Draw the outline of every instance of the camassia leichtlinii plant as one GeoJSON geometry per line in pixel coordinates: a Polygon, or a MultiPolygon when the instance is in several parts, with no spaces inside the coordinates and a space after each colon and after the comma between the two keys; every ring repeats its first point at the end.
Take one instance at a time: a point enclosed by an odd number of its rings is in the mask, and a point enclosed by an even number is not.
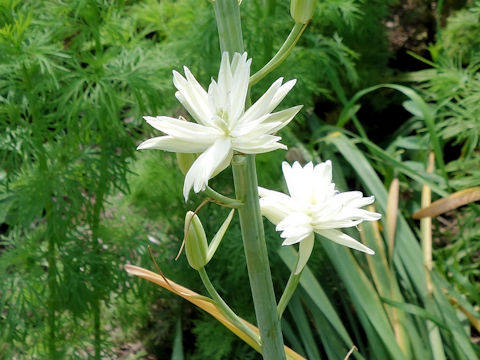
{"type": "Polygon", "coordinates": [[[140,143],[137,149],[158,149],[176,153],[180,168],[185,172],[183,195],[187,200],[192,189],[196,193],[203,193],[220,206],[233,209],[209,244],[200,219],[196,213],[188,212],[185,219],[185,251],[190,266],[197,270],[211,298],[204,298],[173,285],[171,281],[136,267],[127,265],[127,271],[156,282],[208,311],[225,325],[262,354],[263,358],[275,360],[288,358],[297,359],[302,357],[284,346],[280,325],[281,316],[297,285],[303,269],[311,254],[316,233],[336,243],[373,255],[373,251],[338,229],[359,225],[363,221],[374,221],[380,218],[379,214],[361,209],[374,201],[373,197],[365,197],[358,191],[338,193],[332,180],[332,163],[328,161],[316,165],[309,163],[302,167],[298,162],[291,165],[283,163],[283,171],[288,188],[289,195],[258,187],[254,155],[286,148],[277,132],[289,124],[302,107],[298,106],[274,112],[277,107],[295,85],[295,79],[284,82],[282,77],[273,83],[264,94],[250,106],[249,88],[282,62],[289,54],[311,18],[314,8],[313,1],[292,0],[291,11],[295,24],[291,33],[277,54],[256,74],[250,76],[251,58],[244,52],[239,13],[239,5],[236,0],[216,0],[214,6],[219,33],[222,56],[217,80],[212,80],[206,91],[185,66],[184,76],[174,70],[173,82],[178,91],[174,94],[190,115],[189,119],[160,116],[145,116],[145,121],[164,134],[140,143]],[[236,208],[239,215],[246,260],[258,329],[239,318],[222,298],[210,281],[205,269],[226,233],[236,208]],[[299,245],[298,260],[278,305],[273,289],[262,221],[262,215],[276,225],[285,246],[299,245]],[[209,188],[209,180],[231,165],[236,197],[228,197],[209,188]]]}

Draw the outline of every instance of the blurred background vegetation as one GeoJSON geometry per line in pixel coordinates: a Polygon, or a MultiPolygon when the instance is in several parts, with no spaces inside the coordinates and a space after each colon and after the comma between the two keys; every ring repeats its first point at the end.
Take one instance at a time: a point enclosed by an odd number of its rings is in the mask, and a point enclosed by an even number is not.
{"type": "MultiPolygon", "coordinates": [[[[195,195],[185,205],[181,193],[183,177],[170,154],[155,151],[135,153],[136,144],[155,133],[142,121],[142,115],[187,116],[174,97],[171,71],[186,64],[204,86],[217,74],[220,57],[216,25],[210,2],[203,0],[0,0],[0,359],[90,358],[157,359],[258,359],[259,355],[211,318],[184,301],[143,280],[129,277],[122,268],[125,262],[155,269],[149,250],[167,277],[198,292],[203,291],[196,273],[189,268],[184,256],[174,260],[182,242],[184,211],[195,208],[204,197],[195,195]]],[[[480,184],[480,3],[476,1],[320,0],[310,25],[286,62],[251,90],[254,100],[278,77],[297,78],[297,84],[282,106],[305,104],[300,114],[282,136],[290,151],[257,156],[260,186],[282,189],[280,161],[333,159],[335,171],[334,180],[340,190],[357,189],[375,195],[377,210],[385,214],[381,223],[354,233],[378,253],[372,260],[327,243],[316,246],[307,271],[282,323],[287,344],[309,359],[343,359],[353,344],[359,349],[352,356],[359,359],[478,359],[480,320],[480,207],[474,202],[421,223],[411,217],[422,205],[422,193],[432,192],[432,201],[480,184]],[[429,238],[433,244],[432,271],[424,254],[429,238]],[[429,153],[435,153],[435,169],[427,171],[429,153]],[[403,85],[374,87],[385,82],[403,85]]],[[[244,0],[241,6],[245,45],[253,60],[252,73],[262,67],[280,47],[294,23],[289,16],[289,0],[244,0]]],[[[254,321],[238,224],[234,221],[208,269],[213,282],[227,301],[243,318],[254,321]]],[[[273,227],[265,223],[275,286],[279,295],[288,277],[292,253],[282,248],[273,227]]],[[[199,213],[208,233],[212,234],[227,212],[209,204],[199,213]]],[[[230,171],[226,170],[212,181],[215,188],[232,195],[230,171]]]]}

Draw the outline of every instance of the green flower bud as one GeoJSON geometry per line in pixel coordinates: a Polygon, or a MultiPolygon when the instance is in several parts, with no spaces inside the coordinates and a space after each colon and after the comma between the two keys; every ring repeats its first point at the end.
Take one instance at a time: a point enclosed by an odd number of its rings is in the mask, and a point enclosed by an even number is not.
{"type": "Polygon", "coordinates": [[[176,153],[177,164],[184,175],[186,175],[186,174],[195,160],[196,158],[195,154],[189,153],[176,153]]]}
{"type": "Polygon", "coordinates": [[[208,245],[206,235],[200,220],[194,212],[190,211],[186,213],[185,224],[185,249],[188,262],[193,269],[198,270],[204,267],[208,263],[207,259],[208,245]]]}
{"type": "Polygon", "coordinates": [[[314,13],[315,7],[315,0],[291,0],[290,12],[293,19],[298,23],[304,24],[308,23],[311,19],[314,13]]]}

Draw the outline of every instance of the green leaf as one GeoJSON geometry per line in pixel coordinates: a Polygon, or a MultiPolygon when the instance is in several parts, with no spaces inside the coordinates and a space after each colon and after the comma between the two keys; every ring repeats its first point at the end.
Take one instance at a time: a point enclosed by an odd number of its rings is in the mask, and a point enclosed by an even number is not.
{"type": "MultiPolygon", "coordinates": [[[[353,347],[354,344],[343,324],[334,307],[331,303],[319,282],[317,281],[307,264],[303,271],[300,280],[300,284],[315,305],[316,307],[315,311],[320,311],[330,323],[335,330],[338,337],[341,338],[347,350],[353,347]]],[[[294,249],[290,246],[280,247],[278,252],[281,258],[291,271],[293,271],[296,265],[298,255],[294,249]]],[[[314,308],[309,310],[314,311],[314,308]]]]}
{"type": "Polygon", "coordinates": [[[217,249],[226,232],[231,221],[232,220],[235,209],[232,209],[226,219],[221,226],[212,240],[208,247],[207,258],[207,263],[210,261],[217,249]]]}
{"type": "Polygon", "coordinates": [[[184,360],[183,343],[183,338],[182,329],[181,318],[179,317],[176,323],[175,328],[174,340],[173,342],[171,360],[184,360]]]}
{"type": "Polygon", "coordinates": [[[448,180],[445,168],[442,149],[435,127],[435,110],[429,105],[412,89],[401,85],[393,84],[380,84],[362,90],[356,93],[345,106],[337,122],[337,127],[344,127],[347,121],[351,118],[357,121],[356,117],[353,115],[349,116],[352,112],[351,108],[355,106],[359,99],[363,96],[369,93],[377,90],[381,88],[390,88],[399,91],[409,98],[409,102],[406,103],[407,110],[411,111],[420,118],[423,119],[428,130],[438,166],[446,182],[448,180]]]}

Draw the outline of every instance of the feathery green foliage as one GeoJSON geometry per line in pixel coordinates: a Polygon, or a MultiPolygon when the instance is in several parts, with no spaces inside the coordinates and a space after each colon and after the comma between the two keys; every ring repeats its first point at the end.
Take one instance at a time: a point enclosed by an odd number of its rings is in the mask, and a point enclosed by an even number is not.
{"type": "Polygon", "coordinates": [[[7,323],[2,328],[2,343],[10,345],[2,352],[11,358],[17,355],[55,358],[69,356],[80,356],[93,342],[96,359],[101,356],[104,333],[100,322],[102,305],[126,278],[121,269],[121,254],[128,250],[128,243],[117,243],[102,225],[104,205],[110,190],[126,191],[127,159],[133,155],[135,145],[132,136],[140,114],[159,107],[158,97],[163,83],[161,51],[147,40],[139,39],[133,44],[133,33],[127,30],[130,20],[124,5],[100,1],[77,1],[66,5],[49,1],[31,2],[3,1],[0,22],[0,100],[1,165],[4,172],[1,180],[2,198],[2,220],[8,227],[3,237],[2,264],[7,270],[1,273],[6,295],[1,304],[22,304],[22,311],[1,312],[7,323]],[[85,331],[71,331],[72,321],[93,322],[85,331]],[[19,297],[13,303],[8,294],[19,297]],[[79,337],[70,341],[68,333],[79,337]]]}
{"type": "MultiPolygon", "coordinates": [[[[180,318],[185,358],[198,359],[212,358],[253,359],[258,355],[209,318],[193,311],[189,305],[145,282],[127,277],[121,267],[128,261],[154,269],[148,246],[165,275],[196,291],[202,292],[198,275],[188,269],[184,255],[174,262],[182,241],[184,210],[196,208],[201,198],[194,196],[186,205],[180,193],[183,178],[172,156],[154,152],[133,157],[136,141],[145,138],[142,115],[187,115],[175,99],[170,71],[187,65],[204,86],[217,73],[220,55],[212,5],[203,0],[127,1],[93,0],[60,1],[0,0],[0,282],[0,358],[115,358],[117,343],[131,341],[137,329],[148,353],[171,354],[180,318]]],[[[427,128],[424,117],[411,102],[404,105],[414,116],[391,136],[392,141],[383,148],[365,138],[316,141],[331,130],[318,120],[313,109],[320,103],[343,104],[360,88],[384,81],[389,54],[383,21],[394,1],[333,0],[318,3],[313,21],[288,59],[252,90],[253,101],[279,76],[299,81],[284,105],[305,104],[293,132],[308,144],[306,149],[290,132],[281,133],[293,150],[257,156],[260,186],[277,187],[281,160],[306,159],[310,153],[339,162],[334,179],[341,188],[348,189],[347,183],[363,183],[383,207],[384,186],[397,176],[407,197],[400,200],[403,210],[393,265],[383,272],[375,257],[373,264],[330,245],[316,246],[299,291],[288,310],[283,324],[285,337],[295,350],[312,359],[323,357],[342,359],[354,344],[360,349],[351,358],[367,359],[408,358],[477,358],[479,350],[471,344],[467,328],[439,289],[444,287],[459,304],[478,319],[474,305],[480,301],[478,282],[478,205],[469,206],[455,228],[447,228],[448,246],[435,250],[434,297],[425,296],[423,268],[415,238],[418,228],[407,217],[418,208],[421,184],[429,184],[438,194],[478,184],[478,153],[480,88],[478,38],[478,4],[457,12],[443,29],[441,42],[431,48],[433,71],[423,72],[419,92],[434,112],[434,122],[427,128]],[[440,149],[455,149],[457,156],[453,159],[445,155],[446,173],[426,174],[424,163],[436,140],[440,149]],[[404,322],[408,335],[403,341],[394,328],[395,315],[404,322]],[[385,285],[385,274],[391,276],[391,288],[385,285]],[[356,153],[355,144],[360,146],[365,154],[356,153]],[[427,336],[432,327],[439,333],[427,336]],[[384,179],[378,179],[370,166],[384,179]]],[[[247,52],[253,57],[252,72],[259,69],[271,58],[293,26],[287,2],[251,0],[242,2],[242,18],[247,52]]],[[[212,282],[239,315],[253,321],[239,226],[234,220],[208,269],[212,282]]],[[[288,256],[272,226],[267,226],[267,239],[276,293],[281,294],[287,274],[288,256]]],[[[212,234],[227,214],[208,204],[199,213],[207,233],[212,234]]],[[[230,170],[212,179],[212,187],[233,195],[233,189],[224,186],[231,178],[230,170]]],[[[360,233],[373,248],[382,237],[368,227],[360,233]]],[[[354,103],[346,116],[353,117],[358,110],[354,103]]],[[[438,233],[446,231],[438,224],[438,233]]]]}

